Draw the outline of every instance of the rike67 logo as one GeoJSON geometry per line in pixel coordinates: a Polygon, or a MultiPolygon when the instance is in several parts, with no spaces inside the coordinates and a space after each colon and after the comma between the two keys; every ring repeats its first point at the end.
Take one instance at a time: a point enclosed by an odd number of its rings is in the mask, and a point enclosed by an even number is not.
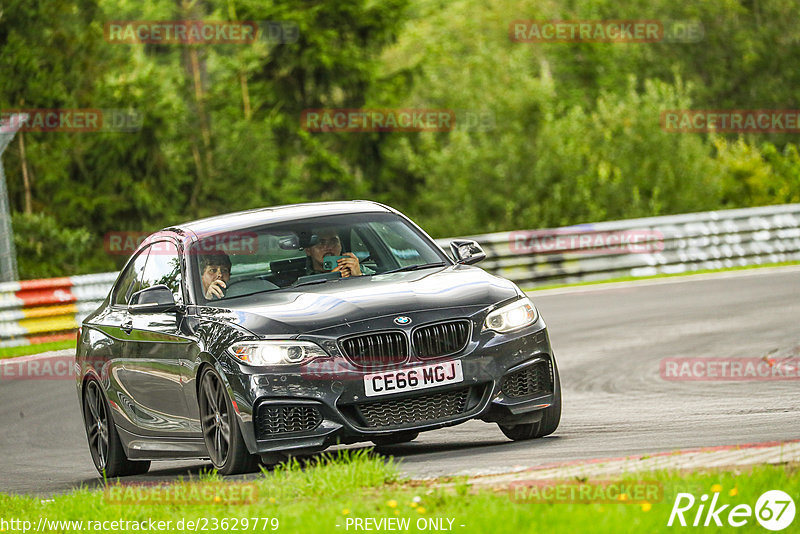
{"type": "Polygon", "coordinates": [[[718,505],[719,493],[715,492],[709,503],[709,495],[703,493],[698,500],[691,493],[677,493],[667,525],[703,527],[714,526],[720,527],[726,524],[732,527],[741,527],[751,522],[753,517],[764,528],[773,531],[780,531],[786,529],[793,521],[796,512],[794,500],[785,492],[778,490],[771,490],[762,494],[757,500],[754,508],[747,504],[724,504],[718,505]]]}

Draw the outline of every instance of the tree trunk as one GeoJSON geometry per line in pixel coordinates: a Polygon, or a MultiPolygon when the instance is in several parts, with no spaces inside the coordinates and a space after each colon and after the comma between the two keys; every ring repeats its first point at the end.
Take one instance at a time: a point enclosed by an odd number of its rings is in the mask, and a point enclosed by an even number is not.
{"type": "MultiPolygon", "coordinates": [[[[192,143],[193,158],[197,169],[197,178],[194,183],[190,197],[190,210],[194,211],[197,207],[207,183],[213,181],[214,175],[210,125],[205,106],[205,92],[202,74],[204,67],[203,61],[198,52],[198,45],[189,44],[185,49],[187,53],[187,69],[193,88],[196,114],[198,118],[202,143],[202,147],[198,147],[196,143],[192,143]],[[202,155],[198,152],[202,151],[202,155]]],[[[203,20],[205,15],[205,9],[202,1],[194,0],[177,0],[183,20],[203,20]]]]}
{"type": "Polygon", "coordinates": [[[24,133],[22,129],[18,133],[19,148],[21,169],[22,171],[24,191],[24,213],[28,214],[32,214],[32,196],[31,181],[29,175],[24,140],[24,133]]]}

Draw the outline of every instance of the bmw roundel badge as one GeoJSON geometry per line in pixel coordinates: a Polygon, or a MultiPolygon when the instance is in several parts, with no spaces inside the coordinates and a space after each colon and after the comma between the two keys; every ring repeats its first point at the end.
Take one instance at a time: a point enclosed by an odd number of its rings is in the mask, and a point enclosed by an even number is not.
{"type": "Polygon", "coordinates": [[[411,323],[411,319],[409,317],[405,316],[399,316],[394,318],[394,322],[399,325],[406,325],[411,323]]]}

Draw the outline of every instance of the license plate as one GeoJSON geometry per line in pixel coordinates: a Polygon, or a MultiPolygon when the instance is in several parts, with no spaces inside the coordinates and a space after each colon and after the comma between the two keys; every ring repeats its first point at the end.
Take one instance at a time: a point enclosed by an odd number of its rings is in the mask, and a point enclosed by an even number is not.
{"type": "Polygon", "coordinates": [[[388,372],[369,374],[364,377],[365,396],[377,396],[395,393],[419,390],[442,385],[458,383],[463,381],[462,365],[460,360],[453,360],[430,365],[388,372]]]}

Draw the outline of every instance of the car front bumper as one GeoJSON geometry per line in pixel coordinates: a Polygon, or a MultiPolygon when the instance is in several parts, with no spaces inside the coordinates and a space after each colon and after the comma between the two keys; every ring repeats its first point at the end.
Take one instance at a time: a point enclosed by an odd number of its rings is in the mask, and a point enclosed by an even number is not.
{"type": "Polygon", "coordinates": [[[319,361],[287,371],[275,371],[247,366],[229,357],[224,366],[236,405],[242,434],[251,453],[265,455],[276,452],[309,452],[323,449],[337,443],[351,443],[389,436],[401,432],[420,432],[458,424],[475,419],[507,425],[535,422],[541,418],[542,410],[554,403],[556,365],[544,323],[541,319],[520,331],[504,335],[482,331],[476,320],[468,346],[455,356],[423,361],[413,359],[403,365],[402,369],[455,360],[461,360],[464,381],[430,388],[370,397],[365,396],[364,375],[377,372],[356,369],[323,335],[315,339],[332,354],[329,361],[319,361]]]}

